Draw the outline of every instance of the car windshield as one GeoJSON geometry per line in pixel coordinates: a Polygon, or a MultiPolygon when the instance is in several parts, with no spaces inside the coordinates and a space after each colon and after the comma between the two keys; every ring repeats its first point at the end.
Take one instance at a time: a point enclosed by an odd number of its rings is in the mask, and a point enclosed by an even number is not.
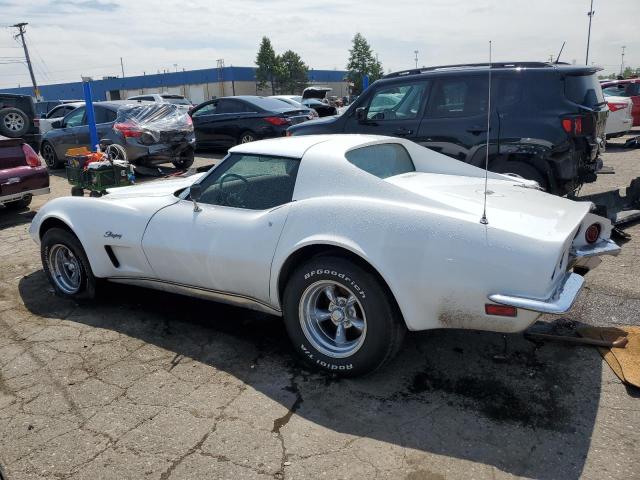
{"type": "Polygon", "coordinates": [[[600,85],[595,74],[589,75],[568,75],[565,80],[565,96],[571,101],[589,108],[595,107],[604,103],[604,96],[600,85]]]}
{"type": "Polygon", "coordinates": [[[314,106],[325,106],[326,104],[316,99],[305,99],[304,102],[305,105],[314,106]]]}

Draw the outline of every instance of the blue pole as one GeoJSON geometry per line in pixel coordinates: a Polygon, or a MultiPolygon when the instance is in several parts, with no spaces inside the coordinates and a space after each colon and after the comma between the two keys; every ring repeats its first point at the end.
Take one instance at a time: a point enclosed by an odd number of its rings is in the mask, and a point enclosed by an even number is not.
{"type": "Polygon", "coordinates": [[[92,93],[90,81],[83,81],[83,89],[84,93],[86,110],[87,120],[90,136],[90,150],[94,152],[97,150],[98,141],[98,137],[95,119],[92,97],[92,93]]]}
{"type": "Polygon", "coordinates": [[[369,84],[369,77],[368,75],[364,75],[363,78],[363,92],[368,88],[369,84]]]}

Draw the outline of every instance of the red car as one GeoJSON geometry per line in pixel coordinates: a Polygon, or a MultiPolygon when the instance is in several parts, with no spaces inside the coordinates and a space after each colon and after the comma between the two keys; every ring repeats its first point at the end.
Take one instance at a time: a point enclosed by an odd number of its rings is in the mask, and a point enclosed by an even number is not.
{"type": "Polygon", "coordinates": [[[605,94],[609,96],[618,96],[631,98],[633,105],[632,110],[633,126],[640,126],[640,78],[632,78],[634,79],[618,80],[614,80],[603,82],[601,84],[602,89],[605,94]]]}
{"type": "Polygon", "coordinates": [[[20,138],[9,138],[0,136],[0,205],[13,209],[23,209],[28,207],[34,195],[48,194],[50,191],[48,169],[42,165],[40,158],[31,147],[20,138]]]}

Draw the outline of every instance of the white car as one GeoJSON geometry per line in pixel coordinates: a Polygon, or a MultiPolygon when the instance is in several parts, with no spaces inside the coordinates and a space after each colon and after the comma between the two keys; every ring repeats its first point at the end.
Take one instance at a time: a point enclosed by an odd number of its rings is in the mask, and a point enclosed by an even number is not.
{"type": "Polygon", "coordinates": [[[400,347],[405,330],[458,328],[513,332],[525,329],[543,313],[564,313],[570,308],[584,281],[572,268],[585,272],[599,263],[598,255],[617,254],[620,248],[610,240],[610,221],[590,213],[591,206],[538,191],[536,182],[488,172],[486,221],[482,223],[485,171],[435,152],[404,139],[361,135],[293,136],[233,146],[223,161],[205,174],[114,189],[101,198],[63,197],[49,201],[34,217],[29,234],[40,244],[44,269],[57,294],[73,298],[93,297],[99,279],[214,299],[282,316],[296,351],[313,366],[350,376],[371,372],[390,359],[400,347]]]}
{"type": "Polygon", "coordinates": [[[43,135],[47,132],[51,130],[53,122],[61,119],[69,113],[81,106],[84,106],[84,102],[72,102],[62,104],[55,107],[50,111],[42,118],[38,121],[40,134],[43,135]]]}
{"type": "Polygon", "coordinates": [[[128,100],[149,101],[159,103],[171,103],[176,105],[180,108],[185,110],[189,110],[193,107],[192,103],[185,97],[181,95],[175,94],[161,93],[163,94],[147,94],[132,96],[126,99],[128,100]]]}
{"type": "Polygon", "coordinates": [[[608,105],[609,113],[606,121],[605,134],[607,138],[619,137],[624,135],[632,128],[633,124],[632,110],[633,104],[631,98],[625,97],[607,95],[605,91],[604,93],[605,99],[608,105]]]}

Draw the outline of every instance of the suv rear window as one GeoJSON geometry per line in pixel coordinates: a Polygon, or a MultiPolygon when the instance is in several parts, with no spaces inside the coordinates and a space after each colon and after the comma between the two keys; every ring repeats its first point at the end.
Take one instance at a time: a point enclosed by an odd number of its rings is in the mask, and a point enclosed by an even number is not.
{"type": "Polygon", "coordinates": [[[595,75],[591,75],[570,75],[565,78],[565,94],[566,98],[575,103],[591,108],[600,105],[604,103],[604,98],[601,87],[595,75]]]}
{"type": "Polygon", "coordinates": [[[415,172],[415,167],[411,158],[407,151],[402,145],[391,143],[387,143],[363,147],[347,152],[345,156],[348,161],[360,169],[365,171],[382,179],[401,174],[411,172],[415,172]]]}

